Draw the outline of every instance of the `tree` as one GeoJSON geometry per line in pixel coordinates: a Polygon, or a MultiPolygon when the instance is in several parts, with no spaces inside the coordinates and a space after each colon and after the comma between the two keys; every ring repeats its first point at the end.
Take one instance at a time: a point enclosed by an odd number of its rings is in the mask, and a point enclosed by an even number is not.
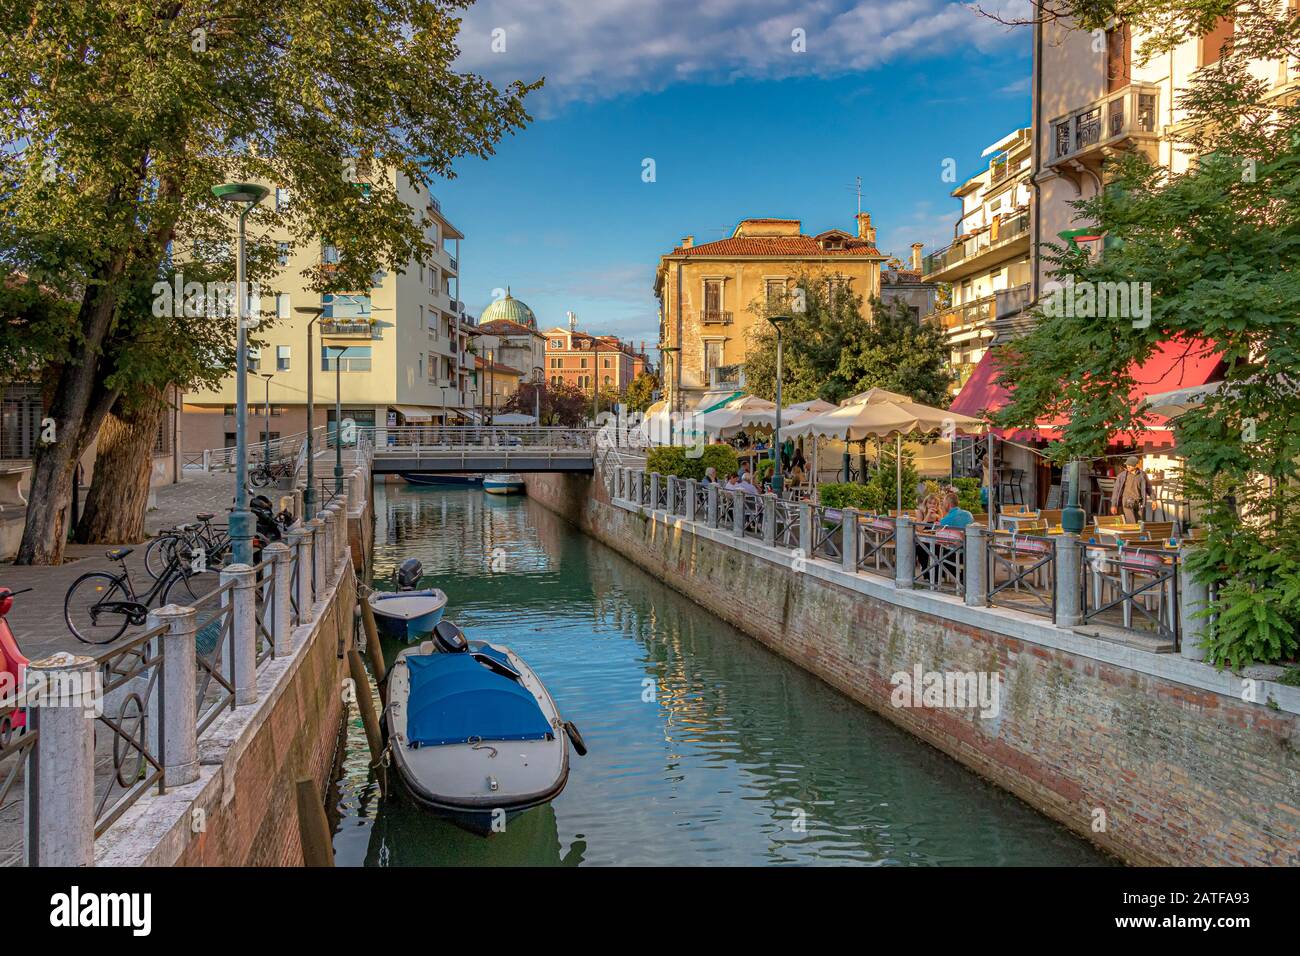
{"type": "Polygon", "coordinates": [[[518,390],[508,398],[502,408],[502,412],[515,412],[532,415],[537,405],[537,398],[540,392],[540,414],[538,424],[544,426],[583,427],[591,416],[592,405],[590,396],[583,390],[567,382],[556,385],[521,383],[518,390]]]}
{"type": "Polygon", "coordinates": [[[755,303],[750,309],[760,320],[752,326],[745,365],[747,387],[753,394],[775,400],[776,335],[767,317],[778,313],[793,316],[784,328],[783,401],[787,404],[819,398],[835,403],[873,386],[910,395],[915,401],[947,407],[948,389],[954,377],[945,364],[947,351],[941,330],[915,321],[902,301],[885,304],[873,298],[867,317],[862,316],[862,300],[840,284],[831,285],[824,277],[799,276],[790,296],[785,301],[755,303]],[[792,307],[802,297],[805,307],[801,313],[792,307]]]}
{"type": "Polygon", "coordinates": [[[1068,248],[1051,247],[1057,279],[1083,291],[1107,288],[1100,283],[1136,283],[1149,291],[1150,315],[1088,316],[1095,309],[1057,309],[1063,290],[1042,296],[1033,332],[998,351],[1012,399],[997,417],[998,423],[1026,428],[1043,416],[1069,421],[1047,452],[1058,461],[1101,454],[1112,437],[1147,425],[1148,415],[1128,403],[1132,367],[1171,343],[1211,342],[1228,364],[1226,385],[1200,406],[1173,421],[1186,496],[1202,503],[1208,541],[1194,552],[1192,567],[1199,579],[1216,585],[1207,651],[1219,665],[1291,659],[1300,647],[1300,500],[1296,470],[1300,455],[1300,362],[1296,332],[1300,282],[1294,251],[1300,238],[1300,108],[1270,97],[1269,84],[1251,75],[1247,61],[1300,56],[1300,21],[1267,4],[1191,2],[1184,9],[1127,0],[1121,12],[1154,34],[1139,54],[1161,53],[1178,39],[1203,33],[1216,15],[1236,12],[1235,40],[1214,68],[1201,69],[1177,102],[1186,115],[1184,145],[1197,159],[1185,173],[1175,175],[1134,152],[1107,165],[1107,187],[1099,196],[1076,204],[1080,221],[1094,224],[1108,239],[1098,260],[1068,248]]]}
{"type": "Polygon", "coordinates": [[[659,387],[659,380],[652,372],[642,371],[628,386],[624,400],[630,412],[643,412],[653,403],[655,393],[659,387]]]}
{"type": "MultiPolygon", "coordinates": [[[[37,308],[21,298],[5,294],[6,335],[0,342],[0,364],[43,376],[56,439],[35,449],[27,520],[17,563],[57,563],[64,547],[63,515],[76,462],[133,380],[163,390],[167,371],[151,365],[162,356],[143,328],[149,326],[148,293],[175,259],[190,271],[233,275],[230,211],[212,199],[210,186],[231,179],[264,181],[289,188],[293,201],[284,209],[260,207],[251,219],[250,282],[268,277],[274,252],[260,231],[285,226],[297,237],[326,237],[341,252],[337,266],[312,272],[313,288],[326,292],[369,288],[376,271],[400,272],[435,253],[387,170],[413,181],[452,174],[451,162],[461,155],[490,156],[498,139],[528,122],[522,98],[537,85],[513,84],[502,92],[479,76],[453,71],[460,0],[405,0],[377,6],[367,0],[318,0],[310,4],[226,0],[220,7],[152,4],[139,0],[69,0],[54,7],[32,0],[15,0],[0,9],[0,238],[0,286],[28,283],[52,302],[74,302],[73,309],[37,308]]],[[[211,365],[218,357],[201,342],[180,346],[211,365]]]]}

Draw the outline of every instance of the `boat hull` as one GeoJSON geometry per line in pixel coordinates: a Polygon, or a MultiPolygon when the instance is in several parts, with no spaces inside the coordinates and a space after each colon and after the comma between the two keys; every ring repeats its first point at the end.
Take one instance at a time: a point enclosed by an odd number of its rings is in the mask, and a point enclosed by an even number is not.
{"type": "Polygon", "coordinates": [[[373,592],[368,599],[377,627],[381,633],[391,638],[411,643],[426,639],[441,620],[447,603],[446,595],[435,588],[417,592],[373,592]],[[408,606],[422,598],[426,598],[423,608],[408,606]]]}
{"type": "Polygon", "coordinates": [[[498,475],[496,476],[484,476],[482,483],[483,489],[486,493],[500,495],[517,494],[525,492],[525,484],[523,478],[517,475],[498,475]]]}
{"type": "Polygon", "coordinates": [[[416,805],[470,832],[485,836],[504,830],[511,819],[532,808],[549,803],[564,790],[569,775],[568,736],[555,703],[535,673],[509,649],[477,642],[470,643],[471,652],[487,647],[504,654],[519,674],[519,682],[532,694],[555,733],[546,740],[486,740],[419,747],[410,746],[406,733],[407,704],[410,692],[409,669],[404,665],[409,655],[438,653],[430,641],[399,653],[389,677],[389,704],[385,714],[392,746],[393,763],[408,795],[416,805]]]}
{"type": "Polygon", "coordinates": [[[480,486],[483,482],[483,476],[479,474],[408,474],[404,473],[400,476],[409,484],[417,486],[480,486]]]}

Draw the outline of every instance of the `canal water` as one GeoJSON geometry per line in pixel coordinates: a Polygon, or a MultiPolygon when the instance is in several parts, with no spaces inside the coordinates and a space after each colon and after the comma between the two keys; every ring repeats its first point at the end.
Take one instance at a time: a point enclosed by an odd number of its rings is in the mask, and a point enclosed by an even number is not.
{"type": "MultiPolygon", "coordinates": [[[[1109,860],[1069,832],[813,678],[525,497],[494,497],[475,490],[376,485],[375,582],[383,588],[402,559],[418,556],[430,581],[449,594],[448,615],[472,638],[508,644],[541,675],[565,716],[579,726],[590,752],[573,759],[568,787],[553,803],[512,819],[506,832],[486,839],[466,833],[399,800],[382,801],[368,773],[365,737],[354,707],[337,784],[335,849],[339,865],[757,865],[770,864],[1106,866],[1109,860]]],[[[388,661],[401,648],[386,643],[388,661]]]]}

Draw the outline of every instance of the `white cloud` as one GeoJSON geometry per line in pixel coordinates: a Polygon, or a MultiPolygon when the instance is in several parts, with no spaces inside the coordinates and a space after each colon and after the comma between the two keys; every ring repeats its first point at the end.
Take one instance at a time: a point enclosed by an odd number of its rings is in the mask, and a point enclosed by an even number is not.
{"type": "MultiPolygon", "coordinates": [[[[598,100],[624,94],[658,91],[676,82],[722,83],[746,79],[778,79],[795,76],[831,77],[914,56],[973,49],[985,54],[1010,42],[1011,28],[975,12],[972,6],[950,0],[811,0],[792,12],[788,0],[479,0],[463,15],[458,67],[482,73],[497,81],[547,79],[537,109],[551,109],[573,100],[598,100]],[[805,31],[806,53],[792,51],[792,32],[805,31]],[[505,52],[493,52],[493,30],[504,30],[505,52]]],[[[1028,0],[1005,0],[1006,10],[1018,11],[1028,0]]]]}

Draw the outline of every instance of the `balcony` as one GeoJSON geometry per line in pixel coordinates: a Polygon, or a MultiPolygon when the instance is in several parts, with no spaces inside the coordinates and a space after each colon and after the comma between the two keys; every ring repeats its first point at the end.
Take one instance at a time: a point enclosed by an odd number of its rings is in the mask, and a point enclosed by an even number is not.
{"type": "Polygon", "coordinates": [[[322,336],[341,338],[366,339],[382,339],[382,332],[380,327],[365,321],[331,320],[322,319],[319,323],[320,332],[322,336]]]}
{"type": "Polygon", "coordinates": [[[733,321],[733,315],[730,311],[710,310],[702,310],[699,314],[702,325],[730,325],[733,321]]]}
{"type": "Polygon", "coordinates": [[[998,262],[1029,251],[1030,214],[1027,210],[996,218],[990,227],[966,238],[956,240],[949,246],[927,255],[923,261],[922,270],[924,281],[950,282],[987,269],[998,262]]]}
{"type": "Polygon", "coordinates": [[[1157,120],[1159,105],[1159,86],[1147,83],[1132,83],[1122,89],[1107,95],[1050,122],[1049,165],[1062,169],[1077,169],[1080,165],[1098,170],[1106,154],[1135,145],[1153,143],[1158,139],[1157,120]]]}

